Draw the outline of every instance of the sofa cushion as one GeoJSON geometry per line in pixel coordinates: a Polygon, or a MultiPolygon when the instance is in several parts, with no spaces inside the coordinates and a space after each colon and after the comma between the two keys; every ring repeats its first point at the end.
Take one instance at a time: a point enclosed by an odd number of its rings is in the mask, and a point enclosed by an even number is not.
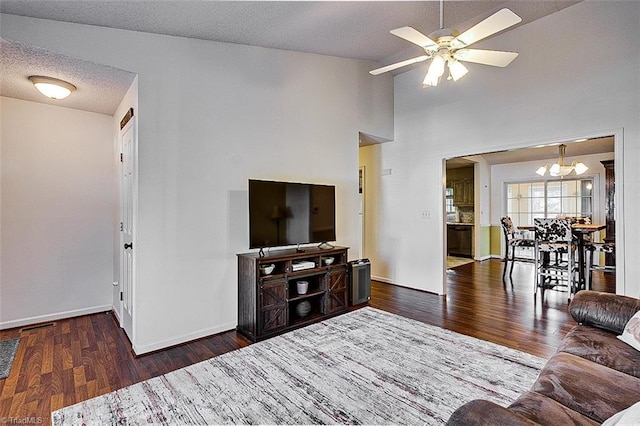
{"type": "Polygon", "coordinates": [[[563,339],[558,349],[558,352],[566,352],[584,358],[611,368],[618,371],[640,378],[640,352],[618,339],[613,333],[594,327],[583,325],[578,325],[571,329],[563,339]]]}
{"type": "Polygon", "coordinates": [[[540,424],[561,425],[598,425],[599,423],[579,413],[568,408],[554,400],[541,394],[534,392],[526,392],[517,399],[514,403],[509,406],[509,409],[528,419],[540,424]]]}
{"type": "Polygon", "coordinates": [[[625,327],[623,332],[618,338],[640,352],[640,311],[638,311],[628,322],[625,327]]]}
{"type": "Polygon", "coordinates": [[[593,326],[619,334],[623,332],[625,326],[631,317],[640,310],[640,299],[608,293],[584,290],[577,293],[571,302],[569,310],[574,320],[580,324],[589,325],[593,326]]]}
{"type": "Polygon", "coordinates": [[[601,423],[616,413],[627,408],[640,400],[640,379],[577,356],[572,354],[562,352],[556,354],[548,361],[531,389],[550,398],[567,407],[601,423]]]}
{"type": "Polygon", "coordinates": [[[498,425],[521,426],[533,426],[538,424],[526,418],[521,416],[513,411],[487,400],[482,400],[478,399],[469,402],[458,408],[450,417],[447,422],[447,426],[494,426],[498,425]]]}

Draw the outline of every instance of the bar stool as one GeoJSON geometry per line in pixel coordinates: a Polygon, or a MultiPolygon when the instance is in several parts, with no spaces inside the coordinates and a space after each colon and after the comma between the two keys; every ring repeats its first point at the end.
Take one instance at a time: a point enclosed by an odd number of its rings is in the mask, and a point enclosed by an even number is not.
{"type": "Polygon", "coordinates": [[[606,243],[589,243],[585,245],[586,257],[586,288],[590,290],[592,289],[592,271],[596,270],[611,271],[615,272],[616,266],[599,265],[595,265],[593,259],[595,253],[615,254],[615,242],[608,242],[606,243]]]}
{"type": "Polygon", "coordinates": [[[557,290],[561,288],[567,288],[571,296],[578,290],[576,277],[578,270],[578,265],[575,260],[576,248],[573,238],[570,220],[556,218],[552,219],[534,219],[535,231],[535,255],[534,259],[535,267],[534,294],[540,288],[544,297],[544,290],[557,290]],[[556,260],[551,263],[550,258],[551,253],[557,254],[556,260]]]}
{"type": "Polygon", "coordinates": [[[535,244],[535,240],[522,237],[522,232],[517,229],[509,216],[501,217],[501,223],[503,232],[505,239],[505,248],[504,263],[505,263],[502,276],[503,280],[505,279],[506,272],[509,260],[511,261],[511,264],[509,277],[511,278],[512,276],[515,259],[515,254],[516,248],[534,248],[535,244]]]}

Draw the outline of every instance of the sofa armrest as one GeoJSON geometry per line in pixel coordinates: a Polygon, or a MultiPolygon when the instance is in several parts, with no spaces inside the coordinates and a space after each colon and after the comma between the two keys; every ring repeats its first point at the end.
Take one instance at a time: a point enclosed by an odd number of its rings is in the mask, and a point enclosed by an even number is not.
{"type": "Polygon", "coordinates": [[[503,425],[518,426],[529,426],[538,424],[526,418],[515,412],[487,400],[473,400],[458,408],[451,416],[446,425],[475,426],[503,425]]]}
{"type": "Polygon", "coordinates": [[[599,328],[618,334],[622,333],[626,324],[633,315],[640,310],[640,300],[635,298],[608,293],[584,290],[577,293],[574,297],[570,305],[570,312],[574,320],[580,324],[593,326],[599,328]]]}

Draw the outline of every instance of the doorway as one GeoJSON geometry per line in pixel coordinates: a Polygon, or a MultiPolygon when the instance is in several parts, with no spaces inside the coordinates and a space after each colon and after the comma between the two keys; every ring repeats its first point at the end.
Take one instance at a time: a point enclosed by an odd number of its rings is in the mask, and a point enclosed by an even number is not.
{"type": "Polygon", "coordinates": [[[136,266],[134,244],[137,225],[136,221],[137,197],[137,164],[136,160],[137,146],[137,132],[136,119],[131,108],[123,120],[120,136],[121,142],[121,180],[120,203],[120,281],[121,285],[120,292],[122,326],[131,342],[134,342],[134,326],[133,322],[135,302],[135,290],[136,266]]]}
{"type": "MultiPolygon", "coordinates": [[[[558,146],[560,142],[496,152],[481,153],[468,156],[446,159],[446,170],[450,162],[477,160],[475,178],[480,171],[481,185],[476,184],[476,188],[481,187],[480,198],[473,200],[479,208],[476,217],[476,245],[480,245],[488,250],[486,258],[501,259],[504,254],[504,244],[499,217],[506,215],[513,200],[507,200],[506,190],[509,184],[520,180],[527,181],[547,181],[549,177],[540,177],[535,171],[542,166],[558,162],[558,146]]],[[[620,194],[614,194],[616,210],[615,214],[605,212],[605,166],[601,163],[610,160],[615,160],[616,165],[622,164],[622,130],[606,136],[595,135],[589,138],[566,142],[567,163],[581,161],[588,165],[589,169],[584,175],[594,179],[594,202],[593,221],[600,223],[605,223],[605,215],[616,217],[615,225],[616,247],[620,247],[616,254],[616,292],[624,295],[624,257],[622,253],[621,230],[624,226],[620,194]]],[[[622,179],[622,170],[615,169],[615,183],[619,186],[622,179]]],[[[601,241],[607,236],[603,232],[595,237],[597,241],[601,241]]],[[[445,198],[445,217],[447,217],[447,207],[445,198]]]]}
{"type": "Polygon", "coordinates": [[[465,158],[458,158],[446,161],[445,215],[446,231],[445,237],[447,261],[447,270],[472,262],[476,256],[475,249],[475,199],[474,195],[475,173],[475,162],[465,158]]]}
{"type": "Polygon", "coordinates": [[[371,260],[372,268],[372,277],[385,277],[389,275],[390,266],[388,262],[380,252],[380,247],[382,235],[382,223],[384,214],[381,201],[383,194],[383,181],[392,175],[392,169],[383,166],[383,153],[386,144],[393,143],[389,140],[359,132],[359,139],[358,162],[359,160],[358,176],[357,201],[359,205],[359,216],[358,214],[361,246],[358,252],[360,258],[366,258],[371,260]]]}

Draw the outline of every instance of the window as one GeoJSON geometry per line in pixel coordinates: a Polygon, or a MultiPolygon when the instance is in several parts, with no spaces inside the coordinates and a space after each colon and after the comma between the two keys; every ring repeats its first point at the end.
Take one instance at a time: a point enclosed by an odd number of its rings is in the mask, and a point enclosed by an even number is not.
{"type": "Polygon", "coordinates": [[[593,201],[592,197],[593,179],[588,179],[527,182],[508,183],[506,187],[507,215],[511,217],[514,225],[533,225],[535,218],[552,218],[561,216],[580,217],[593,217],[593,201]]]}
{"type": "Polygon", "coordinates": [[[453,203],[453,188],[446,188],[445,196],[446,222],[454,222],[456,214],[456,209],[453,203]]]}

